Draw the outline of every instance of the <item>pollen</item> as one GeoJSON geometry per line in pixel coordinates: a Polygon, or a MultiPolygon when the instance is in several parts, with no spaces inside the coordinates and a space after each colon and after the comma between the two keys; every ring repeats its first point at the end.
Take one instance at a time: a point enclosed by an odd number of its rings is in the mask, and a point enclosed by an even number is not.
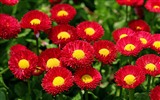
{"type": "Polygon", "coordinates": [[[30,22],[31,25],[39,25],[41,22],[41,20],[37,19],[32,19],[30,22]]]}
{"type": "Polygon", "coordinates": [[[124,48],[124,50],[129,51],[133,51],[136,47],[132,44],[127,44],[124,48]]]}
{"type": "Polygon", "coordinates": [[[86,74],[82,76],[81,79],[84,83],[89,83],[93,81],[93,79],[90,75],[86,74]]]}
{"type": "Polygon", "coordinates": [[[121,34],[119,38],[121,39],[128,36],[127,34],[121,34]]]}
{"type": "Polygon", "coordinates": [[[84,30],[86,34],[87,35],[91,36],[94,35],[95,31],[94,29],[89,27],[90,28],[87,28],[84,30]]]}
{"type": "Polygon", "coordinates": [[[60,32],[57,37],[59,39],[67,39],[71,37],[69,33],[67,32],[60,32]]]}
{"type": "Polygon", "coordinates": [[[57,16],[61,17],[64,16],[68,16],[68,12],[64,10],[60,10],[57,14],[57,16]]]}
{"type": "Polygon", "coordinates": [[[105,57],[108,56],[108,55],[110,52],[108,49],[104,48],[99,50],[99,54],[105,57]]]}
{"type": "Polygon", "coordinates": [[[140,38],[141,43],[143,44],[147,44],[147,40],[144,38],[140,38]]]}
{"type": "Polygon", "coordinates": [[[150,63],[146,65],[145,68],[146,70],[155,71],[156,67],[154,64],[150,63]]]}
{"type": "Polygon", "coordinates": [[[160,6],[156,5],[152,7],[155,9],[160,9],[160,6]]]}
{"type": "Polygon", "coordinates": [[[154,47],[158,49],[159,47],[160,49],[160,41],[155,41],[153,44],[154,47]]]}
{"type": "Polygon", "coordinates": [[[59,86],[63,85],[65,81],[63,77],[59,76],[58,76],[54,78],[53,83],[52,81],[53,86],[59,86]]]}
{"type": "Polygon", "coordinates": [[[136,81],[136,79],[134,75],[130,74],[124,77],[124,82],[125,80],[126,84],[131,85],[135,83],[136,81]]]}
{"type": "Polygon", "coordinates": [[[139,25],[138,27],[137,25],[136,30],[142,30],[142,29],[139,25]]]}
{"type": "Polygon", "coordinates": [[[75,50],[72,55],[74,59],[75,58],[78,60],[83,59],[85,56],[85,54],[83,50],[75,50]]]}
{"type": "Polygon", "coordinates": [[[25,59],[21,59],[18,63],[19,68],[24,69],[29,68],[30,64],[29,66],[29,61],[25,59]]]}
{"type": "Polygon", "coordinates": [[[56,58],[51,58],[49,59],[48,60],[46,65],[47,67],[48,68],[58,67],[60,65],[60,61],[56,58]]]}

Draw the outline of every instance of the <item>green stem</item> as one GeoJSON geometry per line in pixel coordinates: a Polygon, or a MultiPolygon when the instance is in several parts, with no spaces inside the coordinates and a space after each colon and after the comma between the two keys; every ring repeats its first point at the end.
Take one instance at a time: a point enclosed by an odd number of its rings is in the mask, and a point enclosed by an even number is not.
{"type": "Polygon", "coordinates": [[[120,93],[119,97],[122,97],[123,88],[121,86],[120,88],[120,93]]]}
{"type": "Polygon", "coordinates": [[[8,67],[4,69],[0,72],[0,76],[1,75],[10,69],[8,67]]]}
{"type": "Polygon", "coordinates": [[[126,6],[126,24],[128,24],[128,6],[126,6]]]}
{"type": "Polygon", "coordinates": [[[152,76],[148,75],[148,79],[147,88],[147,92],[149,92],[150,88],[151,81],[151,77],[152,76]]]}
{"type": "Polygon", "coordinates": [[[39,40],[38,42],[39,37],[39,33],[37,33],[36,36],[36,47],[37,55],[39,55],[39,40]]]}
{"type": "Polygon", "coordinates": [[[17,4],[13,7],[12,13],[13,17],[16,13],[17,11],[17,8],[18,4],[17,4]]]}
{"type": "Polygon", "coordinates": [[[134,100],[134,89],[129,89],[129,100],[134,100]]]}
{"type": "Polygon", "coordinates": [[[88,92],[89,91],[85,90],[85,100],[88,100],[88,92]]]}
{"type": "Polygon", "coordinates": [[[28,91],[29,97],[31,94],[31,89],[30,84],[30,80],[28,78],[28,91]]]}

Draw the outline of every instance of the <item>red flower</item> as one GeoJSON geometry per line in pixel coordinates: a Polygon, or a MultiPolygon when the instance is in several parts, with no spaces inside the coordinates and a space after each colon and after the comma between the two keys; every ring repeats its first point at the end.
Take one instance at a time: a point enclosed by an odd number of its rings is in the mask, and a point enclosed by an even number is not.
{"type": "Polygon", "coordinates": [[[86,90],[90,89],[94,89],[99,85],[102,78],[101,74],[95,69],[91,67],[87,67],[87,69],[85,66],[84,68],[80,68],[76,69],[76,72],[74,74],[74,80],[75,82],[78,86],[79,87],[82,89],[88,89],[86,90]]]}
{"type": "Polygon", "coordinates": [[[51,28],[51,22],[49,16],[44,13],[40,11],[36,10],[32,10],[28,12],[22,17],[21,22],[21,27],[24,28],[29,28],[33,29],[35,34],[36,34],[40,31],[43,31],[48,29],[51,28]]]}
{"type": "Polygon", "coordinates": [[[150,32],[150,28],[148,24],[144,21],[140,19],[136,20],[133,20],[128,23],[129,27],[135,31],[145,31],[150,32]]]}
{"type": "Polygon", "coordinates": [[[153,40],[151,45],[151,49],[155,50],[156,52],[160,53],[160,34],[154,34],[153,36],[152,34],[152,38],[153,40]]]}
{"type": "Polygon", "coordinates": [[[39,66],[46,69],[48,72],[48,70],[56,67],[60,67],[63,66],[62,63],[61,59],[60,61],[61,54],[61,50],[57,48],[49,48],[51,49],[47,49],[40,54],[39,59],[40,60],[39,63],[40,63],[39,66]]]}
{"type": "Polygon", "coordinates": [[[116,30],[112,32],[114,33],[112,33],[114,41],[116,42],[121,39],[128,36],[132,36],[134,33],[134,31],[129,28],[124,27],[122,28],[116,29],[116,30]]]}
{"type": "Polygon", "coordinates": [[[128,56],[132,56],[130,55],[135,56],[142,50],[142,46],[140,40],[135,37],[132,36],[128,37],[130,36],[123,38],[119,40],[116,44],[116,47],[118,51],[122,54],[128,56]]]}
{"type": "Polygon", "coordinates": [[[81,23],[77,25],[77,32],[78,36],[85,40],[90,41],[94,41],[99,39],[103,36],[104,32],[103,27],[99,24],[97,22],[93,22],[86,21],[82,22],[81,23]]]}
{"type": "Polygon", "coordinates": [[[76,14],[76,12],[75,8],[68,4],[58,4],[54,6],[51,8],[51,19],[57,22],[58,23],[67,23],[71,20],[73,19],[76,14]]]}
{"type": "Polygon", "coordinates": [[[11,56],[19,52],[20,51],[26,50],[28,48],[26,46],[19,44],[17,44],[13,46],[10,48],[10,54],[11,56]]]}
{"type": "Polygon", "coordinates": [[[76,28],[72,26],[68,25],[59,25],[54,27],[53,27],[49,35],[49,38],[54,42],[52,43],[59,44],[65,44],[69,42],[77,39],[78,37],[77,38],[76,28]]]}
{"type": "Polygon", "coordinates": [[[11,6],[12,6],[18,3],[20,1],[18,0],[0,0],[1,3],[4,4],[11,6]]]}
{"type": "Polygon", "coordinates": [[[56,4],[61,2],[63,0],[50,0],[48,1],[52,4],[56,4]]]}
{"type": "Polygon", "coordinates": [[[0,14],[0,38],[4,39],[8,39],[16,37],[19,32],[21,31],[20,26],[20,25],[17,19],[11,16],[4,14],[0,14]]]}
{"type": "Polygon", "coordinates": [[[144,73],[139,67],[131,65],[126,65],[128,66],[125,66],[119,69],[115,74],[115,82],[116,82],[118,86],[122,86],[124,88],[129,88],[127,89],[135,88],[145,81],[145,75],[144,73]]]}
{"type": "Polygon", "coordinates": [[[34,53],[29,50],[25,49],[27,50],[22,50],[11,56],[8,62],[9,66],[9,68],[15,76],[17,78],[23,80],[29,78],[30,78],[30,75],[31,77],[33,71],[35,70],[37,64],[38,58],[34,53]]]}
{"type": "Polygon", "coordinates": [[[149,97],[150,95],[150,100],[160,100],[160,86],[157,86],[153,88],[150,92],[149,97]]]}
{"type": "Polygon", "coordinates": [[[155,76],[160,74],[160,62],[159,64],[160,60],[160,57],[156,55],[152,54],[147,54],[143,56],[141,56],[141,57],[137,59],[136,64],[136,65],[144,70],[146,74],[148,74],[152,76],[155,76]]]}
{"type": "Polygon", "coordinates": [[[73,79],[72,74],[70,71],[63,67],[57,67],[53,69],[52,69],[47,72],[42,80],[42,84],[41,84],[44,90],[50,94],[54,95],[54,96],[64,91],[68,91],[71,86],[72,88],[73,83],[73,79]]]}
{"type": "Polygon", "coordinates": [[[123,5],[132,6],[139,6],[143,5],[144,0],[116,0],[119,5],[123,5]]]}
{"type": "Polygon", "coordinates": [[[117,53],[115,46],[113,43],[107,40],[98,40],[100,41],[95,42],[93,46],[95,51],[95,55],[97,59],[105,64],[112,63],[116,57],[117,53]]]}
{"type": "Polygon", "coordinates": [[[145,3],[145,8],[151,12],[156,12],[156,13],[160,12],[160,0],[147,0],[146,5],[145,3]]]}
{"type": "Polygon", "coordinates": [[[149,48],[150,44],[151,46],[152,41],[152,37],[151,33],[143,31],[139,31],[135,33],[137,34],[133,35],[138,38],[141,42],[143,48],[149,48]]]}
{"type": "Polygon", "coordinates": [[[70,42],[66,44],[62,50],[62,53],[63,57],[62,55],[61,59],[64,63],[65,64],[68,66],[73,67],[71,68],[80,67],[85,67],[90,66],[94,58],[94,50],[92,46],[87,42],[82,41],[78,40],[72,42],[70,42]]]}

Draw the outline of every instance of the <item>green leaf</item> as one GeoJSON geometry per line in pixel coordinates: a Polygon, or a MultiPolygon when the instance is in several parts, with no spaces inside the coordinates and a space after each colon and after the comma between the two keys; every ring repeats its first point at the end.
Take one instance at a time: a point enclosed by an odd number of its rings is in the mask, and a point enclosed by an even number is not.
{"type": "Polygon", "coordinates": [[[14,88],[15,93],[20,97],[23,97],[27,92],[26,93],[27,89],[27,84],[23,83],[24,82],[20,82],[16,84],[14,88]]]}
{"type": "Polygon", "coordinates": [[[81,100],[82,98],[81,99],[81,95],[82,94],[78,93],[71,99],[74,100],[81,100]]]}
{"type": "Polygon", "coordinates": [[[150,100],[149,97],[148,93],[144,92],[145,93],[135,93],[135,94],[134,97],[135,95],[135,100],[150,100]]]}
{"type": "Polygon", "coordinates": [[[6,94],[2,91],[0,91],[0,100],[6,100],[6,94]]]}

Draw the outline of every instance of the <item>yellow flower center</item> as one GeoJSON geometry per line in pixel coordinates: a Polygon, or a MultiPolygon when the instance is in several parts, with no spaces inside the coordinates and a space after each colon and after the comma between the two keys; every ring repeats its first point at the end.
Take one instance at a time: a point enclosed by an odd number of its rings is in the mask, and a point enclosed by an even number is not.
{"type": "Polygon", "coordinates": [[[106,55],[107,57],[110,52],[108,49],[104,48],[99,50],[99,54],[106,57],[106,55]]]}
{"type": "Polygon", "coordinates": [[[32,19],[30,22],[31,25],[39,25],[41,22],[41,20],[37,19],[32,19]]]}
{"type": "Polygon", "coordinates": [[[57,37],[59,38],[57,39],[66,39],[70,38],[70,34],[67,32],[60,32],[57,37]]]}
{"type": "Polygon", "coordinates": [[[154,5],[153,8],[155,9],[159,9],[160,7],[160,6],[156,5],[154,5]]]}
{"type": "Polygon", "coordinates": [[[139,25],[138,27],[137,25],[136,30],[142,30],[142,29],[139,25]]]}
{"type": "Polygon", "coordinates": [[[160,41],[155,41],[153,44],[153,46],[157,48],[157,49],[160,48],[160,41]]]}
{"type": "Polygon", "coordinates": [[[19,68],[24,69],[29,68],[30,64],[29,66],[29,61],[25,59],[21,59],[18,63],[19,68]]]}
{"type": "Polygon", "coordinates": [[[134,75],[130,74],[124,77],[124,82],[125,80],[126,84],[131,85],[135,83],[136,81],[136,77],[134,75]]]}
{"type": "Polygon", "coordinates": [[[75,50],[72,55],[74,59],[75,58],[78,60],[83,59],[85,56],[85,54],[83,50],[75,50]]]}
{"type": "Polygon", "coordinates": [[[64,16],[68,16],[68,12],[64,10],[60,10],[57,14],[57,16],[61,17],[64,16]]]}
{"type": "Polygon", "coordinates": [[[53,86],[59,86],[63,85],[65,81],[63,77],[59,76],[58,76],[54,78],[53,83],[52,81],[53,86]]]}
{"type": "Polygon", "coordinates": [[[83,31],[85,31],[86,35],[92,36],[95,32],[96,31],[92,28],[87,28],[83,31]]]}
{"type": "Polygon", "coordinates": [[[153,71],[157,68],[156,67],[154,64],[150,63],[146,65],[145,68],[147,70],[153,71]]]}
{"type": "Polygon", "coordinates": [[[93,81],[93,79],[90,75],[86,74],[81,77],[81,78],[84,83],[89,83],[93,81]]]}
{"type": "Polygon", "coordinates": [[[147,40],[144,38],[140,38],[141,43],[143,44],[147,44],[147,40]]]}
{"type": "Polygon", "coordinates": [[[132,44],[127,44],[124,48],[124,50],[129,51],[133,51],[136,47],[132,44]]]}
{"type": "Polygon", "coordinates": [[[125,34],[121,34],[119,38],[121,39],[129,35],[125,34]]]}
{"type": "Polygon", "coordinates": [[[49,59],[48,60],[46,65],[47,67],[48,68],[58,67],[60,65],[60,61],[56,58],[51,58],[49,59]]]}

